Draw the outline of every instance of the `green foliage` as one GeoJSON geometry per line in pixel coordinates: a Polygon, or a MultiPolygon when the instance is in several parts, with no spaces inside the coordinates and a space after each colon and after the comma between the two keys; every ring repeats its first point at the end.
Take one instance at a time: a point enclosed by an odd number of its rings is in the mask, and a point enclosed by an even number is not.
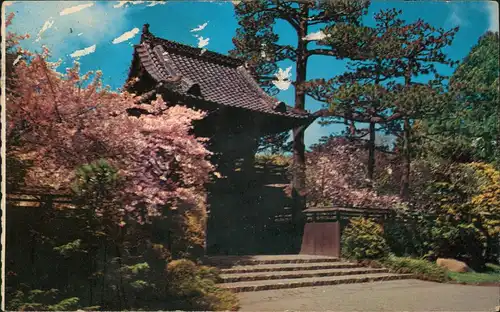
{"type": "Polygon", "coordinates": [[[465,261],[472,267],[480,267],[484,262],[485,242],[484,237],[479,229],[474,224],[455,219],[447,213],[430,215],[417,211],[400,211],[393,219],[386,222],[384,228],[384,236],[391,250],[395,255],[400,256],[423,257],[432,261],[436,260],[439,257],[460,259],[465,261]]]}
{"type": "Polygon", "coordinates": [[[61,300],[59,291],[57,289],[43,290],[37,289],[31,290],[24,284],[22,288],[17,290],[7,303],[6,310],[21,311],[39,311],[43,310],[50,311],[62,311],[75,310],[79,307],[80,299],[77,297],[66,298],[61,300]]]}
{"type": "Polygon", "coordinates": [[[139,263],[132,265],[123,266],[121,269],[123,272],[131,274],[138,274],[141,272],[148,272],[150,268],[149,264],[145,262],[143,263],[139,263]]]}
{"type": "Polygon", "coordinates": [[[234,310],[238,308],[238,301],[236,295],[227,290],[219,289],[215,284],[218,280],[218,271],[214,268],[202,266],[198,266],[191,261],[183,259],[170,262],[167,267],[167,279],[168,283],[167,290],[168,297],[171,298],[171,309],[179,310],[234,310]]]}
{"type": "Polygon", "coordinates": [[[280,154],[272,154],[268,155],[264,154],[265,155],[256,155],[256,164],[258,165],[260,164],[265,165],[286,166],[290,166],[292,162],[292,161],[291,157],[280,154]]]}
{"type": "Polygon", "coordinates": [[[113,167],[105,160],[102,159],[91,163],[83,165],[77,168],[74,181],[72,188],[77,200],[86,208],[94,211],[97,216],[102,216],[106,213],[106,217],[116,221],[118,212],[115,201],[118,197],[116,193],[120,180],[117,170],[113,167]]]}
{"type": "Polygon", "coordinates": [[[444,282],[448,280],[447,270],[438,266],[434,263],[426,260],[420,259],[398,257],[390,256],[383,260],[384,266],[388,268],[392,271],[396,273],[404,273],[413,274],[420,279],[438,282],[444,282]]]}
{"type": "Polygon", "coordinates": [[[468,224],[442,220],[443,218],[437,220],[431,229],[431,238],[428,244],[430,252],[426,255],[431,259],[435,259],[439,257],[444,258],[454,258],[464,260],[472,267],[477,268],[477,266],[484,262],[483,253],[485,248],[484,243],[484,239],[481,232],[472,224],[468,224]]]}
{"type": "Polygon", "coordinates": [[[498,158],[500,146],[497,146],[499,134],[498,119],[499,83],[499,65],[498,61],[499,39],[498,33],[488,32],[483,35],[457,68],[450,80],[450,99],[446,107],[438,117],[425,119],[427,137],[433,135],[434,140],[427,140],[422,148],[433,154],[459,162],[482,161],[491,162],[498,158]]]}
{"type": "Polygon", "coordinates": [[[307,58],[302,59],[296,58],[299,54],[303,55],[309,50],[312,55],[327,55],[343,57],[347,54],[357,51],[358,43],[361,39],[358,35],[358,29],[361,19],[367,12],[369,1],[352,2],[336,1],[303,2],[293,1],[277,2],[269,0],[261,1],[242,1],[234,7],[239,26],[233,39],[235,48],[229,53],[233,56],[245,59],[256,77],[259,83],[269,94],[274,95],[279,91],[272,83],[272,77],[278,69],[278,63],[285,60],[301,63],[307,62],[307,58]],[[335,48],[327,47],[330,53],[318,53],[312,49],[307,49],[306,45],[293,46],[287,42],[283,44],[275,26],[280,22],[287,23],[296,30],[297,38],[292,42],[304,42],[301,37],[307,35],[307,30],[313,27],[328,28],[331,33],[329,44],[335,48]]]}
{"type": "Polygon", "coordinates": [[[363,218],[352,218],[347,226],[344,230],[341,238],[342,256],[351,259],[361,260],[366,259],[380,259],[386,257],[389,252],[388,246],[383,236],[383,231],[381,226],[372,220],[363,218]]]}
{"type": "Polygon", "coordinates": [[[73,253],[77,252],[81,252],[85,253],[87,251],[83,249],[82,248],[82,242],[81,238],[76,240],[60,246],[52,248],[55,250],[53,251],[55,251],[66,257],[70,256],[73,253]]]}
{"type": "Polygon", "coordinates": [[[394,217],[386,222],[384,235],[392,251],[399,256],[407,256],[426,257],[431,260],[438,257],[453,258],[462,260],[475,269],[480,269],[486,261],[493,261],[498,258],[499,251],[498,244],[499,215],[500,173],[492,164],[478,163],[455,163],[437,158],[427,158],[414,161],[412,175],[412,201],[407,209],[397,209],[394,217]]]}
{"type": "Polygon", "coordinates": [[[396,213],[389,219],[384,222],[384,236],[390,248],[391,252],[398,256],[422,257],[429,253],[429,243],[431,239],[430,232],[431,224],[433,217],[417,211],[413,212],[401,208],[395,210],[396,213]]]}
{"type": "Polygon", "coordinates": [[[290,131],[280,133],[265,135],[259,139],[259,145],[257,153],[262,153],[279,154],[288,153],[292,151],[292,143],[291,138],[290,131]]]}
{"type": "Polygon", "coordinates": [[[486,272],[491,273],[500,274],[500,265],[498,264],[487,263],[485,266],[486,268],[486,272]]]}
{"type": "Polygon", "coordinates": [[[76,307],[80,300],[80,299],[76,297],[72,297],[63,300],[53,305],[48,305],[48,310],[53,311],[65,311],[72,310],[76,307]]]}

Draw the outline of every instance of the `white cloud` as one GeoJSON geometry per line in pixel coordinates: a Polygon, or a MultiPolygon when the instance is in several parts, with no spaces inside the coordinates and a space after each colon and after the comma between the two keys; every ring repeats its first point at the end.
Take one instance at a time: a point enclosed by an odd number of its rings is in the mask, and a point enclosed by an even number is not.
{"type": "Polygon", "coordinates": [[[91,3],[74,6],[70,7],[65,9],[60,12],[60,16],[62,16],[72,14],[80,11],[93,6],[94,4],[92,1],[91,3]]]}
{"type": "Polygon", "coordinates": [[[134,4],[132,5],[144,3],[146,1],[117,1],[118,3],[113,6],[115,8],[128,7],[128,4],[134,4]]]}
{"type": "Polygon", "coordinates": [[[21,41],[21,47],[33,51],[40,49],[41,43],[50,49],[52,56],[56,59],[64,56],[72,52],[76,39],[82,46],[89,46],[106,41],[107,42],[111,41],[113,35],[121,32],[128,27],[128,21],[123,11],[114,9],[108,2],[97,2],[91,7],[72,14],[60,16],[60,12],[69,7],[81,5],[83,2],[75,1],[21,1],[16,4],[16,15],[15,20],[24,21],[34,21],[29,23],[23,22],[17,23],[13,23],[12,28],[17,33],[27,33],[35,37],[42,27],[45,21],[49,20],[54,16],[54,25],[50,30],[50,36],[42,36],[40,42],[35,42],[28,40],[21,41]],[[70,27],[73,31],[73,36],[70,36],[70,27]]]}
{"type": "Polygon", "coordinates": [[[128,40],[132,38],[139,33],[139,29],[137,28],[135,28],[131,30],[124,33],[112,41],[113,44],[117,44],[128,40]]]}
{"type": "Polygon", "coordinates": [[[498,2],[490,1],[487,2],[487,7],[489,22],[489,28],[488,30],[495,32],[499,32],[499,6],[498,2]]]}
{"type": "Polygon", "coordinates": [[[54,22],[53,18],[51,16],[43,25],[41,30],[38,32],[37,39],[34,41],[37,42],[41,40],[41,38],[42,34],[47,30],[53,26],[54,22]]]}
{"type": "Polygon", "coordinates": [[[198,39],[198,48],[203,48],[209,44],[209,42],[210,38],[204,38],[200,36],[198,39]]]}
{"type": "Polygon", "coordinates": [[[195,32],[203,30],[208,24],[208,21],[204,23],[205,24],[200,25],[196,28],[192,29],[191,32],[195,32]]]}
{"type": "Polygon", "coordinates": [[[320,31],[308,34],[307,36],[302,38],[303,40],[308,41],[317,41],[325,39],[326,37],[330,37],[330,34],[326,35],[321,29],[320,31]]]}
{"type": "Polygon", "coordinates": [[[129,2],[127,1],[117,1],[119,2],[112,7],[116,8],[120,8],[124,6],[129,2]]]}
{"type": "Polygon", "coordinates": [[[96,48],[96,47],[95,43],[93,46],[88,47],[81,50],[78,50],[74,52],[71,54],[69,55],[73,58],[78,58],[82,56],[84,56],[92,53],[95,52],[96,48]]]}
{"type": "Polygon", "coordinates": [[[166,0],[161,0],[163,1],[147,1],[150,3],[146,6],[148,7],[152,7],[158,5],[162,5],[166,4],[166,0]]]}

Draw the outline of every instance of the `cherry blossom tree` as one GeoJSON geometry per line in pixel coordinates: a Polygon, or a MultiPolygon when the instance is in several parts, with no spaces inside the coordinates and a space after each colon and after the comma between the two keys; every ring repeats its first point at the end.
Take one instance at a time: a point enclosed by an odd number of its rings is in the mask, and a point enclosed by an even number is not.
{"type": "MultiPolygon", "coordinates": [[[[148,104],[136,104],[136,95],[125,92],[112,92],[101,84],[101,71],[91,72],[81,75],[78,61],[62,75],[55,69],[61,64],[48,62],[50,55],[46,47],[42,52],[36,54],[20,50],[22,57],[15,65],[9,78],[11,90],[6,104],[7,112],[7,155],[32,163],[27,170],[25,182],[27,186],[58,188],[68,188],[74,177],[75,168],[81,165],[104,159],[117,170],[124,181],[124,186],[116,195],[121,199],[123,208],[116,212],[124,219],[131,216],[140,223],[148,222],[153,217],[161,215],[163,207],[180,208],[187,204],[204,207],[206,193],[203,185],[209,181],[209,174],[214,168],[206,158],[211,154],[204,146],[205,139],[195,137],[192,133],[192,122],[203,118],[205,113],[180,106],[168,107],[166,102],[160,97],[148,104]],[[126,110],[131,108],[139,109],[144,113],[139,117],[130,116],[126,110]]],[[[10,38],[18,38],[9,33],[10,38]]]]}
{"type": "MultiPolygon", "coordinates": [[[[310,206],[335,205],[345,207],[380,208],[384,209],[393,207],[400,202],[398,196],[379,194],[372,187],[371,181],[366,178],[367,165],[366,164],[367,152],[361,144],[342,138],[332,138],[322,144],[314,146],[307,156],[307,164],[308,202],[310,206]]],[[[391,168],[389,165],[387,170],[391,175],[391,168]]]]}

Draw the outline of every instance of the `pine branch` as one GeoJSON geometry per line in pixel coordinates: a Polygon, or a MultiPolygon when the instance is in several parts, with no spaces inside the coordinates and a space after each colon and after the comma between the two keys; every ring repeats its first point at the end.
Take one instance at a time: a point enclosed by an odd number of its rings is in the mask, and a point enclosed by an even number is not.
{"type": "Polygon", "coordinates": [[[398,120],[404,117],[405,115],[401,113],[395,113],[389,116],[366,116],[365,114],[355,113],[341,113],[333,111],[327,109],[323,109],[313,113],[314,118],[325,117],[331,117],[344,118],[348,120],[357,122],[366,123],[372,122],[375,123],[387,123],[393,121],[398,120]]]}

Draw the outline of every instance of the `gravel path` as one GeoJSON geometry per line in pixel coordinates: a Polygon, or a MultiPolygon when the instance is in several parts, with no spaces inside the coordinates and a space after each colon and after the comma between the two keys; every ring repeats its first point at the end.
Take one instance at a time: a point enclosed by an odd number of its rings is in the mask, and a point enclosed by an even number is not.
{"type": "Polygon", "coordinates": [[[399,280],[393,281],[301,288],[240,293],[241,311],[466,311],[470,312],[477,311],[494,312],[496,306],[500,305],[500,287],[471,286],[435,283],[417,280],[399,280]]]}

